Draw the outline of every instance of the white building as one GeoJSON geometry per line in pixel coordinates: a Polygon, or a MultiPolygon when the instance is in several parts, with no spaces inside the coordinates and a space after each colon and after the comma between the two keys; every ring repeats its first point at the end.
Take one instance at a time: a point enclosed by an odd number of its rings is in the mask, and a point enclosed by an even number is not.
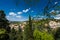
{"type": "Polygon", "coordinates": [[[60,22],[51,21],[50,20],[49,25],[51,28],[55,28],[60,27],[60,22]]]}

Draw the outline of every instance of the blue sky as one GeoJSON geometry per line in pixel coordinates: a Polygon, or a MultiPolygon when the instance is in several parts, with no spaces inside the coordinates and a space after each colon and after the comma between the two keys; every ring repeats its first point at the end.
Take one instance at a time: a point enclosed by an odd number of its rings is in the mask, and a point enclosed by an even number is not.
{"type": "MultiPolygon", "coordinates": [[[[43,15],[42,11],[43,13],[43,9],[46,5],[48,1],[49,0],[40,0],[37,2],[34,0],[31,2],[29,4],[29,1],[27,5],[27,2],[23,1],[25,0],[19,0],[18,4],[19,3],[20,4],[16,5],[17,0],[0,0],[0,10],[4,10],[5,14],[6,14],[6,18],[11,21],[23,21],[28,20],[28,14],[31,14],[29,15],[34,16],[38,13],[40,13],[41,17],[43,15]]],[[[53,3],[54,4],[58,3],[59,2],[56,2],[60,0],[54,0],[53,3]]],[[[29,0],[27,0],[27,1],[28,1],[29,0]]]]}

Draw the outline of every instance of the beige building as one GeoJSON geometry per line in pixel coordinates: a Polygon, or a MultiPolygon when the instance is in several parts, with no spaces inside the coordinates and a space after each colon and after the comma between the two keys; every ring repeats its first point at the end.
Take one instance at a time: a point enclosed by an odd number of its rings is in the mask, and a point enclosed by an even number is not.
{"type": "Polygon", "coordinates": [[[55,28],[60,27],[60,22],[52,21],[51,22],[50,20],[49,25],[51,28],[55,28]]]}
{"type": "Polygon", "coordinates": [[[18,30],[18,27],[20,27],[16,24],[10,24],[9,27],[10,25],[11,29],[13,28],[17,30],[18,30]]]}
{"type": "Polygon", "coordinates": [[[26,22],[24,22],[18,25],[19,24],[12,24],[8,25],[12,28],[10,29],[15,28],[13,29],[18,30],[19,26],[22,30],[23,32],[24,30],[24,28],[26,24],[26,22]]]}

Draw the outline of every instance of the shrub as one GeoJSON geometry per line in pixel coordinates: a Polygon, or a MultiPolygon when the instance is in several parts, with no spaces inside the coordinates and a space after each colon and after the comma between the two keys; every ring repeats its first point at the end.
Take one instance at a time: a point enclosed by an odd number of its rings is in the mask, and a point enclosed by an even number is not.
{"type": "Polygon", "coordinates": [[[34,40],[54,40],[53,35],[48,33],[49,32],[43,31],[42,32],[37,29],[35,29],[33,34],[34,38],[34,40]]]}

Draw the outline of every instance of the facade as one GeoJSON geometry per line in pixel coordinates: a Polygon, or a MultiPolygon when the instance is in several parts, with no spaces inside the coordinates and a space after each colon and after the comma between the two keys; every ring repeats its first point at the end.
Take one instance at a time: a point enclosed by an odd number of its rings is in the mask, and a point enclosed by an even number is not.
{"type": "Polygon", "coordinates": [[[55,28],[60,27],[60,22],[52,21],[51,22],[50,20],[49,25],[51,28],[55,28]]]}
{"type": "Polygon", "coordinates": [[[18,30],[19,26],[23,32],[24,30],[24,28],[26,24],[26,22],[24,22],[18,25],[19,24],[12,24],[8,25],[12,28],[10,29],[15,28],[13,29],[18,30]]]}

